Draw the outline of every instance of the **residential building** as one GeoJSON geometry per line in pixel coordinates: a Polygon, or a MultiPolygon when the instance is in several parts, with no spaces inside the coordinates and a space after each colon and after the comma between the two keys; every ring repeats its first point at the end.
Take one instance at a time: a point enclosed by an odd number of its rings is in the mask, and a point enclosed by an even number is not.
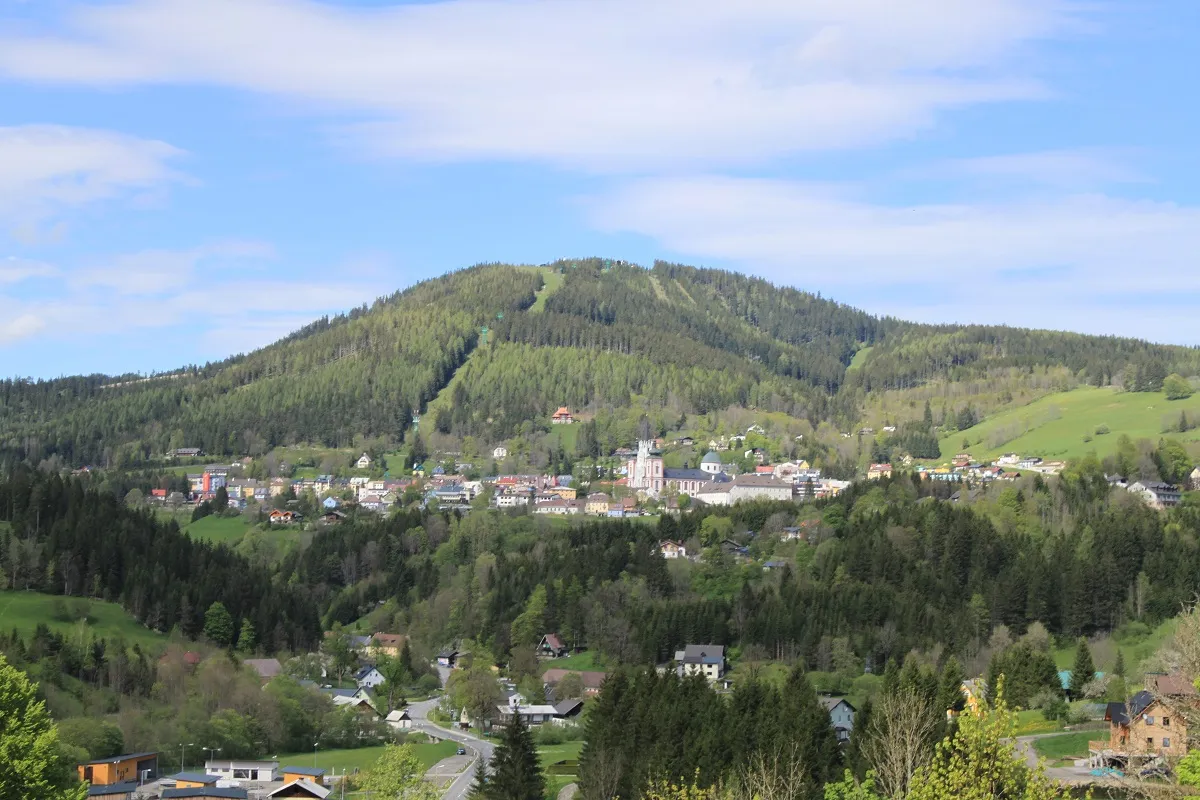
{"type": "Polygon", "coordinates": [[[362,470],[369,469],[373,462],[370,456],[364,452],[356,462],[355,467],[362,470]]]}
{"type": "Polygon", "coordinates": [[[710,644],[700,645],[688,645],[675,653],[676,673],[682,676],[701,674],[711,683],[717,682],[724,675],[726,666],[723,646],[710,644]]]}
{"type": "Polygon", "coordinates": [[[696,500],[708,505],[721,506],[727,506],[732,504],[731,491],[733,486],[732,482],[711,482],[701,487],[692,497],[696,500]]]}
{"type": "Polygon", "coordinates": [[[460,653],[454,649],[447,649],[442,651],[437,655],[436,659],[438,666],[449,668],[456,668],[460,653]]]}
{"type": "Polygon", "coordinates": [[[598,515],[602,516],[607,515],[610,499],[608,495],[604,493],[592,493],[587,497],[584,512],[589,515],[598,515]]]}
{"type": "Polygon", "coordinates": [[[268,681],[276,677],[282,673],[282,666],[278,659],[274,658],[266,659],[246,659],[242,662],[244,666],[258,674],[261,679],[268,681]]]}
{"type": "Polygon", "coordinates": [[[571,424],[575,421],[569,408],[564,406],[557,409],[552,416],[552,424],[571,424]]]}
{"type": "Polygon", "coordinates": [[[1127,491],[1138,496],[1151,508],[1160,509],[1177,506],[1181,499],[1181,492],[1178,486],[1158,481],[1144,480],[1135,482],[1129,485],[1127,491]]]}
{"type": "Polygon", "coordinates": [[[1200,490],[1200,467],[1195,467],[1189,475],[1188,483],[1191,490],[1200,490]]]}
{"type": "Polygon", "coordinates": [[[877,480],[883,478],[890,478],[892,474],[892,465],[889,463],[871,464],[867,473],[868,480],[877,480]]]}
{"type": "Polygon", "coordinates": [[[560,658],[569,655],[569,648],[564,645],[559,636],[555,633],[547,633],[541,639],[536,650],[538,657],[549,658],[560,658]]]}
{"type": "Polygon", "coordinates": [[[367,665],[359,669],[353,676],[356,683],[360,689],[371,689],[383,684],[385,680],[382,674],[378,669],[373,666],[367,665]]]}
{"type": "Polygon", "coordinates": [[[186,447],[184,448],[178,448],[170,452],[170,457],[189,458],[199,457],[203,451],[199,448],[186,447]]]}
{"type": "Polygon", "coordinates": [[[598,671],[581,671],[554,668],[545,670],[542,676],[543,684],[548,687],[556,686],[567,674],[575,674],[579,675],[584,687],[584,694],[589,697],[598,694],[606,678],[606,673],[598,671]]]}
{"type": "Polygon", "coordinates": [[[501,445],[494,448],[492,452],[492,456],[494,460],[501,461],[508,457],[508,451],[507,447],[501,445]]]}
{"type": "Polygon", "coordinates": [[[375,654],[382,654],[393,657],[398,657],[407,638],[403,635],[384,633],[375,633],[371,638],[371,643],[368,648],[375,654]]]}
{"type": "Polygon", "coordinates": [[[682,543],[671,540],[665,540],[660,542],[658,548],[664,559],[686,559],[688,555],[687,549],[682,543]]]}
{"type": "Polygon", "coordinates": [[[537,726],[554,720],[558,713],[555,705],[545,704],[527,704],[524,697],[520,694],[514,693],[508,697],[508,702],[497,706],[499,714],[499,724],[503,726],[510,723],[518,715],[529,726],[537,726]]]}
{"type": "Polygon", "coordinates": [[[116,756],[90,761],[77,766],[80,779],[95,785],[110,785],[129,781],[140,782],[158,780],[158,752],[143,752],[116,756]]]}
{"type": "Polygon", "coordinates": [[[205,773],[227,780],[246,780],[267,782],[275,780],[276,771],[279,766],[279,762],[275,760],[208,760],[205,765],[205,773]]]}
{"type": "Polygon", "coordinates": [[[829,715],[839,743],[845,743],[849,741],[853,728],[856,709],[845,698],[831,697],[821,697],[820,702],[829,715]]]}

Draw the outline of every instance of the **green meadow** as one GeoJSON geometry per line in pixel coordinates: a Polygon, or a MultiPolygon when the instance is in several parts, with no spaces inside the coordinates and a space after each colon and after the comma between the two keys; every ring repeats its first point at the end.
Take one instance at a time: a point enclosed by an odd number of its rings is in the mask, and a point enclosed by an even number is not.
{"type": "Polygon", "coordinates": [[[1188,442],[1200,441],[1200,427],[1182,434],[1170,431],[1185,410],[1189,417],[1200,417],[1200,393],[1184,400],[1168,401],[1163,393],[1135,393],[1106,388],[1087,387],[1045,396],[1030,404],[997,413],[974,427],[945,436],[940,443],[942,461],[964,451],[964,439],[970,444],[966,449],[977,460],[991,460],[1007,452],[1039,456],[1048,460],[1070,460],[1095,452],[1100,458],[1115,452],[1119,435],[1124,433],[1134,440],[1146,438],[1156,441],[1163,436],[1175,437],[1188,442]]]}
{"type": "Polygon", "coordinates": [[[46,624],[51,630],[65,634],[74,633],[82,624],[95,635],[106,638],[122,637],[131,644],[138,643],[153,650],[167,641],[164,635],[144,627],[117,604],[78,597],[68,597],[21,591],[0,591],[0,629],[8,632],[15,629],[23,636],[29,636],[40,623],[46,624]]]}

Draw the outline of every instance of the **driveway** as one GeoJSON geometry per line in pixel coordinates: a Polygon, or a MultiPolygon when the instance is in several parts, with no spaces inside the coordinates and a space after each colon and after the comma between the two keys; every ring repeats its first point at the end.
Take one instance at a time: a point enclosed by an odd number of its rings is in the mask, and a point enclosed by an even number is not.
{"type": "MultiPolygon", "coordinates": [[[[1067,783],[1092,782],[1096,780],[1089,767],[1052,767],[1048,765],[1044,768],[1046,776],[1052,779],[1067,783]]],[[[1040,739],[1063,735],[1063,733],[1051,733],[1038,735],[1017,737],[1015,741],[1017,750],[1031,769],[1036,769],[1039,762],[1039,756],[1033,746],[1033,742],[1040,739]]]]}
{"type": "Polygon", "coordinates": [[[443,794],[443,800],[465,800],[475,775],[478,759],[483,758],[485,763],[490,761],[494,748],[493,744],[467,732],[443,728],[430,721],[428,717],[429,712],[437,706],[437,699],[430,699],[411,704],[407,708],[413,723],[412,730],[430,732],[441,738],[457,742],[467,751],[466,756],[458,756],[453,759],[445,759],[433,768],[429,774],[441,778],[448,777],[451,773],[445,771],[447,762],[455,761],[454,766],[461,764],[462,769],[446,788],[443,794]]]}

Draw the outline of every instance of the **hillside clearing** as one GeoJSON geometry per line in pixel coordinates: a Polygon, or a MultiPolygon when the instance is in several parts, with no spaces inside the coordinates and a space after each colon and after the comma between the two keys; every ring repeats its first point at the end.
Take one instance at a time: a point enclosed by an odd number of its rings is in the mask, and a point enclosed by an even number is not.
{"type": "Polygon", "coordinates": [[[30,636],[38,625],[43,623],[53,631],[64,634],[75,633],[81,624],[91,633],[102,638],[122,637],[130,644],[137,643],[149,648],[156,648],[165,642],[166,636],[142,625],[117,604],[92,599],[19,591],[0,591],[0,630],[9,631],[14,629],[23,636],[30,636]]]}
{"type": "MultiPolygon", "coordinates": [[[[1142,664],[1168,641],[1174,633],[1177,621],[1170,618],[1154,628],[1136,622],[1124,624],[1114,632],[1089,641],[1089,645],[1097,671],[1108,673],[1114,668],[1117,649],[1121,651],[1126,667],[1126,674],[1130,686],[1139,685],[1143,671],[1142,664]]],[[[1077,645],[1073,642],[1051,651],[1058,669],[1071,670],[1077,645]]]]}
{"type": "Polygon", "coordinates": [[[565,276],[555,270],[546,268],[540,270],[543,276],[544,284],[543,288],[536,293],[535,303],[528,309],[529,313],[539,313],[544,311],[547,298],[561,287],[565,280],[565,276]]]}
{"type": "Polygon", "coordinates": [[[250,526],[250,522],[246,517],[241,515],[229,517],[211,515],[187,524],[184,528],[185,532],[193,539],[232,546],[241,541],[250,526]]]}
{"type": "Polygon", "coordinates": [[[1135,441],[1144,438],[1156,440],[1166,435],[1190,442],[1200,441],[1200,428],[1183,433],[1164,432],[1164,423],[1173,423],[1185,411],[1190,415],[1200,415],[1200,393],[1184,400],[1168,401],[1163,393],[1141,393],[1123,392],[1110,388],[1087,387],[1048,395],[1030,404],[998,413],[972,428],[946,435],[940,441],[941,459],[947,460],[963,450],[963,440],[969,441],[969,451],[974,458],[989,461],[1007,452],[1038,456],[1048,459],[1075,459],[1093,452],[1102,457],[1116,452],[1118,435],[1125,434],[1135,441]],[[1101,426],[1107,426],[1109,433],[1096,435],[1101,426]]]}

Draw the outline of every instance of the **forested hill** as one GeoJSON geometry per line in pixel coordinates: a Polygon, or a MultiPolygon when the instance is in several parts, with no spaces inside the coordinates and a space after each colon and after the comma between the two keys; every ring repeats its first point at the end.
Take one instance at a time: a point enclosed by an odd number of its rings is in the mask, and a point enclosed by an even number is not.
{"type": "Polygon", "coordinates": [[[0,459],[38,461],[55,455],[66,464],[132,465],[176,447],[199,447],[209,454],[246,454],[300,441],[345,448],[362,436],[399,443],[410,429],[413,411],[423,411],[443,390],[447,399],[435,420],[441,433],[494,441],[548,426],[549,416],[560,404],[582,412],[635,408],[674,414],[708,413],[734,407],[783,412],[812,421],[854,421],[863,392],[912,387],[932,380],[967,380],[1000,368],[1067,367],[1079,380],[1103,384],[1132,364],[1149,374],[1200,371],[1197,351],[1130,340],[1000,327],[919,325],[869,314],[806,292],[723,271],[657,262],[652,269],[588,258],[536,267],[481,265],[428,281],[337,317],[322,319],[262,350],[150,380],[97,375],[44,381],[0,381],[0,459]]]}

